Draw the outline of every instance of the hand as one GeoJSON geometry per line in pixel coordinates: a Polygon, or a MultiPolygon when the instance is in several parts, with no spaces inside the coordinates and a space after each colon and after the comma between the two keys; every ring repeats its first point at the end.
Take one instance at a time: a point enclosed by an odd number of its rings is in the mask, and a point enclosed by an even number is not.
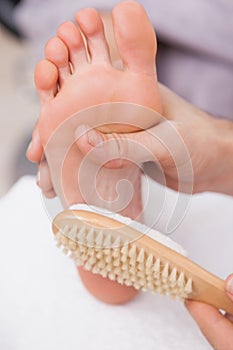
{"type": "MultiPolygon", "coordinates": [[[[225,315],[221,314],[218,310],[213,307],[209,305],[194,301],[186,301],[185,303],[188,310],[192,316],[199,326],[202,332],[206,338],[215,350],[229,350],[233,349],[233,315],[225,315]]],[[[226,283],[226,292],[229,297],[233,303],[233,274],[227,278],[226,283]]]]}
{"type": "Polygon", "coordinates": [[[173,93],[165,87],[160,85],[163,102],[164,112],[164,120],[152,128],[147,130],[128,134],[104,134],[94,130],[88,131],[88,127],[82,126],[77,130],[77,145],[83,154],[88,154],[91,160],[102,164],[107,161],[106,166],[110,168],[116,168],[124,164],[123,157],[132,161],[141,163],[151,161],[150,166],[149,173],[156,180],[160,182],[161,174],[161,170],[163,172],[166,180],[166,185],[171,188],[185,193],[208,191],[219,192],[233,195],[233,184],[232,180],[233,166],[233,122],[212,117],[191,105],[173,93]],[[158,172],[158,164],[160,168],[158,172]]]}

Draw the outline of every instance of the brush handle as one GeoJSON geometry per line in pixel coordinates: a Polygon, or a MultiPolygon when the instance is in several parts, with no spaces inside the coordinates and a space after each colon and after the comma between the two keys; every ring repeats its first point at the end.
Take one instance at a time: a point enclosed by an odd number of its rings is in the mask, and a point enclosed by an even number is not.
{"type": "Polygon", "coordinates": [[[221,279],[207,271],[198,265],[191,262],[190,266],[187,266],[187,274],[189,274],[193,281],[193,290],[189,298],[189,299],[198,301],[206,303],[211,305],[219,309],[223,309],[228,313],[233,315],[233,303],[227,295],[225,288],[225,282],[221,279]]]}
{"type": "Polygon", "coordinates": [[[168,262],[171,267],[176,267],[179,272],[183,272],[187,278],[192,278],[192,293],[187,297],[191,300],[194,300],[206,303],[211,305],[219,309],[223,309],[228,313],[233,315],[233,303],[228,297],[225,290],[225,282],[221,279],[216,276],[203,268],[186,257],[159,243],[153,240],[149,237],[143,236],[137,243],[138,246],[144,245],[149,252],[156,256],[160,257],[164,261],[168,262]]]}

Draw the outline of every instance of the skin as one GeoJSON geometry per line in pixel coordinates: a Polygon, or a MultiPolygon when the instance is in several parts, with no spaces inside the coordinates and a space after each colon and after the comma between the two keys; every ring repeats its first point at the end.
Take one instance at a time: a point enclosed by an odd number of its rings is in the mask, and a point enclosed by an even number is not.
{"type": "MultiPolygon", "coordinates": [[[[232,177],[233,165],[232,157],[233,151],[233,122],[216,119],[190,105],[161,85],[157,96],[161,96],[160,106],[156,108],[169,121],[180,136],[189,152],[193,170],[194,177],[180,177],[183,184],[182,191],[190,191],[191,186],[194,193],[208,190],[233,195],[232,177]]],[[[141,131],[133,134],[106,135],[102,133],[97,137],[88,137],[88,132],[84,132],[77,142],[78,148],[84,155],[93,150],[90,160],[100,162],[103,158],[103,150],[110,153],[113,158],[119,158],[119,144],[125,155],[134,161],[141,162],[149,160],[159,162],[165,174],[167,186],[176,189],[180,188],[177,171],[173,159],[167,150],[154,136],[155,135],[166,141],[160,122],[148,132],[141,131]],[[131,148],[132,142],[145,146],[150,152],[150,156],[144,154],[142,147],[138,147],[137,158],[131,148]],[[96,144],[96,139],[99,146],[105,140],[104,148],[93,149],[96,144]],[[118,146],[114,148],[114,141],[118,146]]],[[[214,349],[219,350],[230,349],[233,341],[232,337],[233,331],[232,316],[224,316],[211,306],[195,302],[187,301],[186,305],[189,311],[214,349]]],[[[117,285],[107,286],[111,292],[116,294],[112,300],[102,294],[100,289],[95,296],[106,302],[122,302],[130,300],[133,295],[121,289],[117,290],[117,285]]],[[[38,127],[34,129],[32,148],[28,152],[28,156],[31,160],[38,161],[42,153],[42,149],[38,132],[38,127]]],[[[50,178],[46,169],[42,167],[44,192],[51,196],[55,195],[53,183],[50,178]]],[[[85,275],[82,270],[81,276],[90,291],[94,290],[99,281],[85,275]]],[[[50,86],[36,82],[41,99],[46,90],[51,92],[54,88],[54,83],[50,86]]],[[[111,169],[125,166],[124,162],[118,159],[107,163],[106,167],[111,169]]],[[[65,69],[56,62],[59,74],[59,83],[61,87],[65,81],[65,69]]],[[[183,152],[177,153],[178,164],[182,164],[179,168],[179,174],[185,174],[185,167],[182,161],[183,152]]],[[[58,77],[56,70],[51,69],[49,74],[51,79],[53,73],[55,78],[50,80],[57,81],[58,77]]],[[[226,280],[226,290],[229,290],[228,285],[232,275],[226,280]]],[[[150,173],[156,180],[156,173],[150,168],[150,173]]],[[[227,291],[229,298],[233,301],[232,291],[227,291]]],[[[117,57],[117,51],[112,50],[111,56],[117,57]]],[[[84,125],[86,130],[89,125],[84,125]]]]}
{"type": "MultiPolygon", "coordinates": [[[[88,131],[79,138],[77,142],[79,148],[84,155],[88,154],[91,160],[100,163],[111,155],[112,159],[122,158],[122,154],[129,159],[139,163],[150,161],[159,163],[163,170],[166,178],[166,185],[173,189],[188,192],[191,188],[193,193],[208,191],[223,193],[233,196],[233,185],[232,181],[233,165],[233,122],[226,120],[216,118],[196,108],[163,86],[159,85],[163,103],[164,116],[169,123],[162,120],[155,126],[146,130],[133,133],[115,134],[104,134],[95,130],[91,130],[99,135],[91,140],[100,140],[97,148],[95,148],[96,144],[88,139],[88,131]],[[187,174],[187,164],[190,160],[194,177],[191,173],[187,174]],[[167,130],[169,131],[170,124],[174,133],[165,134],[167,130]],[[179,140],[183,141],[183,147],[180,148],[179,140]],[[135,145],[139,145],[135,153],[135,145]],[[186,156],[186,149],[188,152],[188,159],[186,156]],[[150,152],[145,152],[145,147],[150,152]],[[161,141],[167,146],[165,148],[161,141]],[[175,153],[175,162],[173,156],[175,153]]],[[[113,160],[105,166],[109,168],[114,168],[119,166],[119,161],[113,160]]],[[[152,166],[149,172],[151,176],[158,180],[152,166]]]]}
{"type": "MultiPolygon", "coordinates": [[[[70,143],[78,126],[85,121],[95,126],[96,120],[103,125],[100,129],[106,132],[132,131],[139,129],[133,125],[126,125],[125,122],[131,123],[131,115],[125,113],[123,120],[119,119],[118,113],[111,113],[111,119],[101,120],[101,115],[95,113],[92,119],[87,114],[77,113],[95,105],[100,105],[107,102],[133,103],[148,107],[152,110],[162,113],[162,106],[158,86],[155,66],[156,42],[154,30],[142,6],[133,1],[125,1],[115,7],[112,14],[114,35],[121,59],[122,65],[119,69],[112,65],[109,50],[103,30],[103,23],[98,13],[93,9],[83,9],[76,14],[76,21],[86,38],[84,42],[78,27],[70,22],[66,22],[58,28],[56,37],[50,39],[45,48],[45,59],[38,63],[35,72],[35,83],[40,98],[41,108],[37,126],[33,136],[33,141],[27,153],[28,158],[33,161],[39,161],[44,150],[46,159],[40,163],[40,175],[38,179],[39,184],[44,184],[46,195],[52,197],[56,192],[65,207],[85,201],[92,204],[109,209],[138,220],[142,220],[141,185],[141,168],[136,164],[129,162],[115,171],[110,175],[109,170],[102,167],[97,174],[96,189],[93,185],[95,179],[89,179],[94,170],[90,161],[88,165],[91,169],[85,172],[85,180],[90,182],[81,185],[77,181],[77,172],[83,159],[82,154],[75,143],[70,147],[70,143]],[[118,203],[117,184],[121,179],[128,180],[131,184],[133,191],[132,198],[124,204],[124,198],[126,190],[123,185],[118,207],[114,204],[118,203]],[[144,32],[138,26],[139,22],[143,25],[144,32]],[[69,118],[76,114],[75,119],[69,118]],[[111,124],[117,120],[117,125],[111,124]]],[[[120,286],[116,283],[90,273],[79,268],[82,280],[90,292],[96,297],[108,303],[123,303],[133,298],[138,292],[132,287],[120,286]]],[[[158,123],[156,118],[148,121],[148,117],[141,127],[146,128],[158,123]]],[[[112,58],[115,53],[111,50],[112,58]]]]}
{"type": "MultiPolygon", "coordinates": [[[[197,302],[191,301],[186,301],[186,306],[192,316],[199,326],[204,335],[211,345],[214,350],[228,350],[232,349],[233,339],[233,315],[224,315],[214,308],[212,306],[197,302]]],[[[226,279],[225,287],[226,285],[226,292],[229,298],[233,301],[233,274],[226,279]]]]}

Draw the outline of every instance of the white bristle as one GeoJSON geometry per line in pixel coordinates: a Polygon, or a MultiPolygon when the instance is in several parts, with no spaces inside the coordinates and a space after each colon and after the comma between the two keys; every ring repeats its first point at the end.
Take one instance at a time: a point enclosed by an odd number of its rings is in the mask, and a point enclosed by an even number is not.
{"type": "Polygon", "coordinates": [[[120,255],[119,257],[114,259],[113,264],[114,267],[117,267],[121,265],[120,255]]]}
{"type": "Polygon", "coordinates": [[[93,265],[97,262],[97,260],[95,256],[91,256],[93,257],[90,257],[89,262],[92,266],[93,265]]]}
{"type": "Polygon", "coordinates": [[[106,265],[106,269],[108,272],[108,273],[112,271],[113,270],[113,266],[112,263],[110,263],[106,265]]]}
{"type": "Polygon", "coordinates": [[[191,293],[192,293],[192,280],[193,279],[189,278],[185,286],[185,287],[184,291],[188,294],[187,295],[191,293]]]}
{"type": "Polygon", "coordinates": [[[115,281],[116,277],[116,275],[112,272],[111,271],[108,275],[108,278],[113,281],[115,281]]]}
{"type": "Polygon", "coordinates": [[[137,265],[137,269],[140,271],[144,271],[145,269],[145,265],[142,263],[141,263],[137,265]]]}
{"type": "Polygon", "coordinates": [[[103,259],[101,259],[97,264],[98,268],[103,269],[105,268],[106,264],[105,260],[103,259]]]}
{"type": "Polygon", "coordinates": [[[133,245],[129,251],[130,263],[131,266],[134,266],[136,264],[137,256],[137,248],[135,244],[133,244],[133,245]]]}
{"type": "Polygon", "coordinates": [[[162,279],[165,284],[167,280],[168,279],[169,271],[169,265],[170,264],[166,263],[162,271],[162,279]]]}
{"type": "Polygon", "coordinates": [[[121,243],[121,237],[119,236],[118,235],[113,244],[113,247],[117,248],[120,247],[121,243]]]}
{"type": "Polygon", "coordinates": [[[142,264],[143,263],[144,263],[145,256],[145,252],[143,248],[141,249],[140,250],[136,261],[142,264]]]}
{"type": "Polygon", "coordinates": [[[177,279],[177,269],[175,268],[173,268],[171,273],[169,277],[169,281],[172,286],[174,284],[175,286],[177,279]]]}
{"type": "Polygon", "coordinates": [[[90,229],[87,235],[86,236],[86,242],[88,242],[88,246],[89,245],[93,246],[95,242],[94,228],[90,228],[90,229]]]}
{"type": "Polygon", "coordinates": [[[122,276],[124,280],[128,280],[130,277],[129,273],[127,270],[123,272],[122,275],[122,276]]]}
{"type": "Polygon", "coordinates": [[[103,270],[100,270],[99,274],[104,278],[106,278],[108,275],[108,271],[105,269],[101,269],[103,270]]]}
{"type": "Polygon", "coordinates": [[[67,232],[63,233],[61,230],[60,233],[60,241],[63,246],[66,246],[68,244],[69,240],[69,238],[63,234],[67,234],[65,233],[67,232]]]}
{"type": "Polygon", "coordinates": [[[70,229],[69,225],[65,225],[62,229],[59,230],[62,235],[63,233],[63,237],[64,236],[68,235],[70,231],[72,228],[70,229]]]}
{"type": "Polygon", "coordinates": [[[82,259],[75,259],[75,262],[77,266],[82,266],[84,262],[83,261],[82,259]]]}
{"type": "Polygon", "coordinates": [[[93,265],[92,272],[92,273],[96,274],[100,273],[100,270],[98,266],[96,264],[94,267],[93,265]]]}
{"type": "MultiPolygon", "coordinates": [[[[105,261],[108,263],[113,262],[111,251],[107,256],[106,254],[105,261]]],[[[113,265],[114,265],[114,264],[113,263],[113,265]]]]}
{"type": "Polygon", "coordinates": [[[139,290],[140,288],[141,290],[141,285],[138,283],[134,283],[133,285],[135,289],[139,290]]]}
{"type": "Polygon", "coordinates": [[[104,233],[103,230],[100,230],[96,237],[95,242],[98,247],[101,247],[103,244],[104,233]]]}
{"type": "Polygon", "coordinates": [[[144,280],[144,284],[145,282],[145,275],[144,271],[140,271],[137,273],[137,277],[141,279],[143,278],[144,280]]]}
{"type": "Polygon", "coordinates": [[[84,224],[78,232],[77,237],[78,242],[82,244],[85,242],[85,237],[86,235],[85,230],[86,232],[85,227],[84,224]]]}
{"type": "Polygon", "coordinates": [[[129,248],[128,244],[127,244],[123,246],[121,250],[121,255],[122,253],[121,260],[123,263],[127,261],[128,257],[128,252],[129,248]]]}
{"type": "Polygon", "coordinates": [[[182,272],[179,277],[177,283],[178,288],[180,289],[184,289],[185,285],[185,282],[184,273],[182,272]]]}
{"type": "Polygon", "coordinates": [[[110,233],[108,234],[107,235],[105,239],[104,238],[103,246],[107,248],[110,248],[112,245],[112,238],[110,233]]]}
{"type": "Polygon", "coordinates": [[[96,256],[99,260],[100,259],[102,258],[104,254],[103,249],[100,249],[96,250],[96,256]]]}
{"type": "Polygon", "coordinates": [[[92,264],[90,262],[86,262],[84,266],[85,269],[89,271],[93,270],[92,269],[92,264]]]}
{"type": "Polygon", "coordinates": [[[153,271],[154,277],[160,277],[160,259],[158,259],[160,258],[156,259],[156,261],[153,267],[153,271]]]}
{"type": "Polygon", "coordinates": [[[114,268],[113,272],[114,270],[114,272],[117,276],[121,274],[122,271],[120,267],[115,267],[117,268],[114,268]]]}
{"type": "Polygon", "coordinates": [[[70,240],[68,244],[68,248],[71,252],[75,250],[76,250],[77,245],[76,244],[73,240],[70,240]]]}
{"type": "Polygon", "coordinates": [[[120,259],[120,248],[114,248],[112,256],[114,257],[112,258],[119,259],[120,259]]]}
{"type": "Polygon", "coordinates": [[[56,233],[57,246],[61,246],[65,254],[70,253],[70,256],[78,266],[83,266],[87,270],[100,275],[109,279],[128,286],[134,286],[134,288],[142,290],[149,290],[163,294],[168,294],[173,298],[178,297],[182,299],[186,298],[192,291],[192,279],[185,276],[183,272],[172,266],[161,258],[155,256],[144,248],[138,249],[137,243],[130,243],[117,232],[94,228],[79,222],[78,225],[66,225],[56,233]]]}
{"type": "Polygon", "coordinates": [[[125,283],[125,285],[129,287],[130,286],[132,286],[132,281],[130,280],[126,280],[125,283]]]}
{"type": "Polygon", "coordinates": [[[72,241],[76,241],[77,231],[78,233],[78,227],[75,225],[72,226],[70,230],[69,229],[68,224],[67,227],[64,233],[63,234],[70,238],[72,241]]]}
{"type": "Polygon", "coordinates": [[[124,263],[121,265],[122,272],[123,271],[129,270],[129,265],[126,263],[128,262],[124,263]]]}
{"type": "Polygon", "coordinates": [[[146,272],[147,270],[149,274],[149,270],[150,272],[153,264],[153,256],[154,255],[150,254],[149,255],[146,262],[146,272]]]}

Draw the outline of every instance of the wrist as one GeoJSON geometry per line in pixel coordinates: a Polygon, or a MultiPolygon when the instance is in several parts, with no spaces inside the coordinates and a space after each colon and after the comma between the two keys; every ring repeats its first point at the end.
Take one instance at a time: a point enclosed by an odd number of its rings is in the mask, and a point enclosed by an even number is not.
{"type": "Polygon", "coordinates": [[[213,154],[213,156],[216,160],[216,177],[211,185],[211,189],[212,191],[224,193],[229,195],[233,195],[233,122],[226,120],[216,118],[213,118],[213,121],[215,129],[215,140],[217,147],[218,151],[217,155],[213,154]]]}

